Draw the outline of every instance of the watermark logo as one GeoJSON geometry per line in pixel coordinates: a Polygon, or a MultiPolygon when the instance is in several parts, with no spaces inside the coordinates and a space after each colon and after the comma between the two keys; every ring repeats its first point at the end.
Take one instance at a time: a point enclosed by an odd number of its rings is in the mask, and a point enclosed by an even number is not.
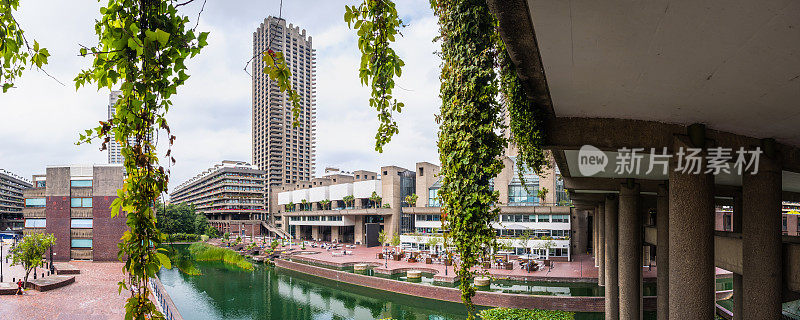
{"type": "MultiPolygon", "coordinates": [[[[747,150],[741,147],[737,150],[731,148],[716,147],[707,149],[693,148],[679,148],[674,155],[668,153],[667,148],[658,149],[652,148],[648,151],[643,148],[622,148],[617,150],[614,173],[620,175],[639,175],[643,173],[649,175],[654,172],[663,175],[668,175],[670,159],[675,156],[675,166],[673,170],[685,174],[732,174],[741,175],[745,173],[756,174],[758,170],[760,156],[763,152],[758,146],[753,150],[747,150]]],[[[583,145],[578,154],[578,170],[584,176],[592,176],[604,171],[609,162],[608,156],[602,150],[590,145],[583,145]]]]}
{"type": "Polygon", "coordinates": [[[596,147],[589,145],[583,145],[579,151],[578,156],[579,163],[578,168],[580,172],[583,176],[592,176],[600,172],[604,171],[605,167],[608,163],[608,158],[606,154],[596,147]]]}

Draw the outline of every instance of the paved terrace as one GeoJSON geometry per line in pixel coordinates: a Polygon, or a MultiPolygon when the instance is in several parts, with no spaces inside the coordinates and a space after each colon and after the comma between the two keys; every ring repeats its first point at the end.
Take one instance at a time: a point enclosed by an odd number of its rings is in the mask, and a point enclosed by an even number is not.
{"type": "Polygon", "coordinates": [[[117,283],[125,277],[122,271],[123,264],[118,262],[100,262],[74,261],[70,263],[82,272],[75,275],[75,283],[53,290],[45,292],[40,292],[28,289],[23,296],[0,296],[0,319],[23,319],[27,320],[36,319],[94,319],[124,319],[124,304],[127,297],[126,293],[118,294],[117,283]]]}
{"type": "MultiPolygon", "coordinates": [[[[454,271],[453,266],[448,267],[448,275],[444,276],[445,266],[441,264],[426,264],[422,262],[411,263],[404,260],[400,261],[388,260],[388,268],[383,268],[385,260],[377,258],[377,254],[381,251],[381,247],[368,247],[358,245],[353,249],[346,249],[353,254],[333,256],[333,251],[308,246],[302,251],[318,253],[314,254],[292,254],[292,259],[299,260],[336,267],[346,267],[358,263],[365,263],[376,266],[375,271],[379,273],[395,274],[404,272],[409,269],[428,269],[435,272],[437,280],[450,282],[454,282],[454,271]]],[[[573,255],[573,261],[568,262],[556,261],[553,268],[529,272],[521,269],[518,263],[514,263],[514,270],[508,270],[493,268],[489,269],[489,273],[496,277],[522,280],[543,281],[560,281],[597,282],[598,268],[594,266],[592,256],[585,254],[573,255]]],[[[643,268],[643,278],[648,279],[655,279],[658,270],[654,266],[650,268],[643,268]]],[[[718,268],[716,273],[721,276],[731,273],[718,268]]],[[[294,245],[290,248],[294,251],[300,251],[298,245],[294,245]]]]}

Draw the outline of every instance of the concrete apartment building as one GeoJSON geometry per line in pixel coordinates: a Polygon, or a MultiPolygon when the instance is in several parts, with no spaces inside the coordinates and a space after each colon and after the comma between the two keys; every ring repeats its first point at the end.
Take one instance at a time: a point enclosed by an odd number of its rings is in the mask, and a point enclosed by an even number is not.
{"type": "Polygon", "coordinates": [[[0,231],[21,231],[23,227],[23,205],[24,207],[23,191],[28,188],[32,187],[31,182],[11,172],[0,169],[0,231]]]}
{"type": "MultiPolygon", "coordinates": [[[[329,174],[311,181],[282,186],[273,189],[271,201],[272,213],[281,216],[286,230],[296,238],[376,245],[378,232],[385,231],[387,235],[399,235],[402,244],[417,248],[426,248],[430,237],[441,237],[440,203],[436,195],[440,187],[439,166],[426,162],[418,162],[414,171],[395,166],[384,166],[377,177],[370,171],[356,171],[346,174],[329,174]],[[412,194],[419,196],[415,204],[407,203],[405,197],[412,194]],[[379,204],[369,200],[373,193],[382,198],[379,204]],[[344,200],[349,196],[353,198],[352,203],[344,200]],[[331,201],[329,205],[323,205],[325,200],[331,201]]],[[[549,192],[543,202],[537,195],[539,189],[563,190],[556,170],[552,169],[541,177],[531,174],[526,175],[527,189],[521,186],[513,165],[513,158],[507,158],[506,168],[494,181],[494,188],[500,192],[499,206],[502,214],[494,225],[500,238],[518,253],[532,252],[564,259],[570,258],[571,246],[581,245],[584,253],[588,244],[589,233],[586,228],[586,217],[571,216],[572,212],[564,193],[549,192]],[[532,238],[523,243],[517,239],[526,234],[532,238]],[[563,199],[562,206],[556,205],[558,199],[563,199]],[[571,240],[574,234],[578,240],[571,240]]]]}
{"type": "Polygon", "coordinates": [[[252,236],[265,234],[263,228],[274,229],[264,224],[264,220],[268,217],[265,201],[265,172],[254,165],[241,161],[224,160],[187,181],[176,187],[170,195],[170,203],[188,203],[194,205],[196,212],[205,214],[210,224],[215,227],[222,233],[228,232],[234,235],[252,236]]]}
{"type": "Polygon", "coordinates": [[[292,87],[300,96],[301,111],[297,120],[293,118],[291,104],[275,82],[271,81],[267,75],[262,72],[265,66],[260,58],[254,59],[252,67],[252,163],[266,172],[266,179],[268,186],[295,183],[299,181],[309,181],[313,175],[315,163],[315,146],[316,100],[315,89],[316,55],[312,45],[312,38],[306,35],[306,30],[302,30],[280,18],[268,17],[253,34],[253,55],[258,56],[269,49],[283,53],[288,67],[292,74],[292,87]],[[299,122],[298,127],[292,127],[295,120],[299,122]]]}
{"type": "Polygon", "coordinates": [[[110,261],[117,260],[118,243],[126,228],[124,213],[112,219],[110,206],[117,194],[117,190],[123,186],[124,170],[121,165],[72,165],[70,166],[51,166],[46,168],[46,174],[33,176],[34,188],[24,190],[25,205],[23,212],[25,220],[24,234],[39,233],[52,233],[56,238],[56,243],[53,248],[53,260],[58,261],[81,260],[110,261]]]}
{"type": "MultiPolygon", "coordinates": [[[[569,259],[572,251],[585,252],[588,245],[587,217],[573,212],[563,187],[559,172],[556,167],[548,168],[541,176],[528,171],[523,173],[524,185],[521,180],[512,156],[505,156],[503,160],[505,167],[493,181],[493,188],[499,192],[498,205],[501,213],[493,226],[496,230],[499,241],[511,248],[515,254],[533,253],[548,256],[555,259],[569,259]],[[543,200],[538,196],[539,190],[545,187],[548,191],[543,200]]],[[[413,232],[405,232],[400,238],[402,243],[427,250],[430,237],[441,238],[441,204],[437,196],[441,183],[438,166],[425,162],[417,164],[417,181],[416,188],[419,198],[415,206],[403,207],[403,213],[412,215],[414,222],[413,232]]],[[[506,153],[515,155],[513,147],[506,153]]]]}

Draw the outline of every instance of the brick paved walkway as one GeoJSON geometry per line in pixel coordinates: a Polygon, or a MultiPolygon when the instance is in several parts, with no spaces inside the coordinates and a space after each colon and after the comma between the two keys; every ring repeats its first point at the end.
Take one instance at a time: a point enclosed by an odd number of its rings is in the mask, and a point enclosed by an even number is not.
{"type": "Polygon", "coordinates": [[[59,320],[86,319],[124,319],[124,304],[127,297],[125,291],[120,296],[117,291],[117,282],[123,279],[124,275],[122,271],[123,264],[118,262],[94,262],[74,261],[70,263],[80,269],[81,273],[75,276],[75,283],[51,291],[43,292],[27,290],[25,296],[0,296],[0,319],[55,319],[59,320]]]}

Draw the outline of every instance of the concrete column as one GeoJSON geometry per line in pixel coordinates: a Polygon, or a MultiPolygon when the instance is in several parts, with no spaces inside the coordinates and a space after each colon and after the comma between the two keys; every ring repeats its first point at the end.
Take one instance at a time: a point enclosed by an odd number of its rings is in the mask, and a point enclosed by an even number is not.
{"type": "Polygon", "coordinates": [[[743,277],[741,274],[733,273],[733,295],[732,299],[733,305],[733,319],[737,320],[741,320],[745,319],[743,316],[743,298],[744,294],[743,285],[743,277]]]}
{"type": "Polygon", "coordinates": [[[742,227],[743,280],[743,308],[742,319],[781,319],[782,265],[781,220],[782,175],[780,166],[773,158],[761,154],[758,171],[755,175],[745,172],[743,176],[742,197],[743,206],[742,227]]]}
{"type": "MultiPolygon", "coordinates": [[[[733,309],[734,319],[738,320],[743,319],[743,277],[741,274],[733,273],[733,295],[732,299],[733,303],[733,309]]],[[[734,196],[733,212],[732,217],[732,228],[734,233],[742,233],[742,225],[743,207],[741,189],[734,196]]]]}
{"type": "Polygon", "coordinates": [[[599,266],[598,273],[598,286],[605,286],[605,245],[606,241],[605,236],[605,205],[599,205],[598,218],[598,262],[599,266]]]}
{"type": "MultiPolygon", "coordinates": [[[[713,198],[714,178],[709,174],[698,174],[670,169],[669,174],[669,318],[678,320],[689,319],[714,319],[715,309],[714,225],[715,210],[713,198]]],[[[676,136],[672,151],[676,154],[681,148],[688,153],[686,148],[693,147],[687,139],[676,136]]],[[[670,168],[677,168],[678,156],[673,156],[670,161],[670,168]]],[[[701,161],[700,173],[705,171],[704,161],[701,161]]],[[[698,156],[705,157],[705,151],[698,156]]]]}
{"type": "Polygon", "coordinates": [[[338,226],[332,226],[331,229],[331,241],[337,241],[337,242],[341,241],[340,236],[339,229],[341,228],[338,226]]]}
{"type": "Polygon", "coordinates": [[[657,248],[656,256],[657,278],[657,314],[658,320],[665,320],[669,319],[669,227],[669,208],[668,189],[666,185],[660,184],[658,188],[656,215],[657,233],[657,248]]]}
{"type": "Polygon", "coordinates": [[[592,216],[593,228],[592,232],[593,240],[593,245],[592,254],[595,267],[599,268],[598,253],[599,232],[598,231],[598,219],[599,207],[595,207],[592,216]]]}
{"type": "Polygon", "coordinates": [[[319,231],[320,227],[318,226],[311,226],[311,237],[313,241],[317,241],[320,237],[320,233],[319,231]]]}
{"type": "Polygon", "coordinates": [[[618,259],[619,297],[619,320],[642,319],[641,292],[642,233],[642,216],[639,210],[639,184],[632,183],[622,185],[620,189],[618,220],[618,259]]]}
{"type": "Polygon", "coordinates": [[[605,320],[615,320],[619,319],[620,304],[619,297],[618,260],[618,204],[616,195],[610,195],[606,197],[604,213],[605,215],[605,235],[606,239],[604,252],[605,278],[605,320]]]}
{"type": "Polygon", "coordinates": [[[359,215],[358,215],[354,217],[355,222],[354,229],[354,242],[356,243],[365,244],[364,235],[364,228],[363,217],[365,216],[359,215]]]}

